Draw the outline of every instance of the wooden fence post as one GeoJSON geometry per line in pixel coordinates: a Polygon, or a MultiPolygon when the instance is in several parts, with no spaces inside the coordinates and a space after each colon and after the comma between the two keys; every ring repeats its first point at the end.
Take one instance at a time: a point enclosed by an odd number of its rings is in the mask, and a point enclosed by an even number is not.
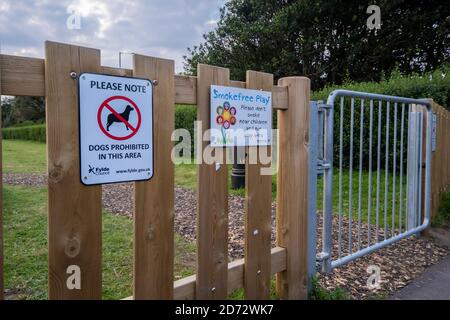
{"type": "Polygon", "coordinates": [[[49,281],[49,299],[101,299],[102,293],[101,278],[101,235],[102,227],[101,204],[101,186],[84,186],[80,181],[78,100],[77,80],[71,77],[70,72],[100,72],[100,50],[91,49],[46,41],[45,48],[46,61],[45,66],[48,169],[48,193],[49,281]],[[78,275],[81,280],[81,287],[77,288],[77,281],[78,275]]]}
{"type": "MultiPolygon", "coordinates": [[[[4,300],[4,268],[3,245],[3,181],[3,173],[2,169],[3,165],[2,158],[2,133],[0,130],[0,300],[4,300]]],[[[0,64],[0,99],[1,101],[2,85],[2,77],[1,62],[0,64]]],[[[2,116],[1,118],[2,113],[1,102],[0,100],[0,128],[2,127],[1,124],[2,116]]]]}
{"type": "MultiPolygon", "coordinates": [[[[197,266],[196,299],[226,299],[227,295],[228,245],[228,166],[222,163],[219,168],[214,164],[207,164],[202,161],[203,154],[199,154],[197,160],[202,162],[198,166],[197,213],[197,266]]],[[[198,68],[197,97],[197,120],[202,122],[202,130],[197,134],[201,142],[201,152],[211,153],[209,143],[202,140],[204,132],[210,128],[210,85],[229,85],[229,69],[199,64],[198,68]]]]}
{"type": "MultiPolygon", "coordinates": [[[[271,205],[272,201],[272,176],[261,174],[261,170],[270,170],[270,164],[261,164],[258,151],[264,154],[271,154],[271,147],[246,147],[246,175],[245,179],[246,183],[245,212],[245,267],[244,277],[245,293],[246,299],[254,300],[259,299],[270,299],[271,259],[271,223],[272,209],[271,205]],[[249,163],[249,159],[259,161],[256,163],[249,163]],[[250,157],[251,152],[257,156],[250,157]]],[[[254,71],[247,71],[246,80],[246,89],[259,89],[267,91],[271,91],[273,86],[273,75],[254,71]]]]}
{"type": "Polygon", "coordinates": [[[172,143],[171,138],[174,128],[175,99],[174,94],[174,61],[143,56],[134,55],[134,76],[159,81],[153,89],[153,117],[154,139],[154,177],[149,181],[135,182],[134,247],[134,299],[173,299],[174,263],[174,165],[171,159],[172,143]]]}
{"type": "Polygon", "coordinates": [[[308,238],[307,234],[308,218],[308,163],[309,159],[308,150],[309,123],[310,79],[303,77],[289,77],[278,80],[279,86],[288,86],[288,94],[289,108],[284,111],[278,111],[278,126],[279,130],[278,157],[277,204],[277,240],[278,246],[286,248],[287,254],[287,264],[286,271],[277,274],[277,291],[281,299],[306,299],[308,282],[307,264],[308,238]]]}

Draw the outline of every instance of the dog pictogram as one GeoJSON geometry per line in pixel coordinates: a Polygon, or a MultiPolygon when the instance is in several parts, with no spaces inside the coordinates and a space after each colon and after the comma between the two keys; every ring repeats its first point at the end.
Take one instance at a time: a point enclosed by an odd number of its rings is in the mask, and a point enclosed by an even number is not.
{"type": "Polygon", "coordinates": [[[113,96],[104,101],[99,108],[97,117],[98,119],[98,124],[102,132],[111,139],[118,140],[127,140],[134,136],[139,130],[141,123],[141,114],[137,105],[130,99],[124,96],[113,96]],[[116,126],[123,125],[126,129],[126,135],[109,132],[113,125],[116,126]],[[109,112],[106,119],[102,115],[105,110],[109,112]],[[121,111],[118,106],[124,106],[121,111]],[[130,121],[132,117],[135,121],[130,121]],[[112,102],[114,102],[114,107],[112,106],[112,102]]]}
{"type": "MultiPolygon", "coordinates": [[[[107,127],[106,129],[109,133],[109,129],[112,124],[117,122],[120,123],[124,123],[126,127],[127,130],[129,130],[129,126],[127,124],[117,117],[115,113],[112,113],[108,115],[107,122],[107,127]]],[[[120,114],[121,118],[125,119],[127,123],[129,121],[130,113],[130,112],[134,110],[130,105],[127,105],[125,109],[125,111],[120,114]]]]}

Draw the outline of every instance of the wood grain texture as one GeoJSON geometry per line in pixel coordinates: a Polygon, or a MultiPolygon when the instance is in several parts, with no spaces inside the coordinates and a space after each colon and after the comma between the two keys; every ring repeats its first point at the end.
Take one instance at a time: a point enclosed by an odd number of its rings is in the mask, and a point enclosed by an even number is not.
{"type": "Polygon", "coordinates": [[[231,87],[246,88],[246,82],[238,81],[236,81],[230,80],[230,85],[231,87]]]}
{"type": "MultiPolygon", "coordinates": [[[[196,297],[196,275],[192,275],[174,282],[174,300],[194,300],[196,297]]],[[[237,289],[244,288],[244,259],[240,259],[228,264],[228,294],[230,294],[237,289]]],[[[286,270],[286,249],[284,248],[276,247],[271,250],[271,273],[272,275],[286,270]]],[[[122,299],[123,300],[133,300],[133,296],[122,299]]]]}
{"type": "MultiPolygon", "coordinates": [[[[222,164],[217,171],[214,164],[201,163],[198,167],[197,212],[197,275],[196,295],[197,299],[225,299],[227,295],[228,233],[228,166],[222,164]]],[[[198,68],[197,95],[197,119],[202,122],[203,127],[200,137],[202,137],[204,131],[210,128],[210,85],[229,85],[229,70],[227,69],[199,64],[198,68]]],[[[219,149],[210,150],[209,142],[203,141],[201,150],[209,154],[214,154],[218,159],[219,149]]]]}
{"type": "Polygon", "coordinates": [[[45,46],[46,64],[46,109],[48,164],[48,209],[49,218],[48,222],[49,250],[49,299],[101,299],[101,235],[102,231],[101,208],[101,186],[86,187],[80,183],[78,103],[77,82],[69,76],[70,72],[100,72],[100,51],[92,49],[50,42],[46,42],[45,46]],[[68,290],[66,283],[68,276],[66,269],[72,265],[78,265],[81,270],[81,290],[68,290]]]}
{"type": "Polygon", "coordinates": [[[172,144],[171,137],[174,127],[174,112],[175,108],[174,93],[174,61],[143,56],[134,55],[134,76],[151,79],[158,80],[158,85],[154,86],[153,93],[154,158],[154,176],[150,181],[136,182],[135,187],[134,238],[134,296],[136,300],[147,299],[173,299],[174,237],[174,165],[171,159],[172,144]]]}
{"type": "MultiPolygon", "coordinates": [[[[245,188],[246,192],[245,203],[245,291],[246,299],[253,300],[270,299],[270,294],[271,240],[272,186],[272,176],[262,171],[270,171],[270,163],[262,164],[259,153],[269,155],[271,154],[271,146],[263,147],[246,147],[246,153],[245,188]]],[[[273,86],[273,75],[265,73],[251,71],[247,71],[246,79],[246,88],[259,90],[270,91],[273,86]]]]}
{"type": "MultiPolygon", "coordinates": [[[[45,96],[45,74],[44,67],[45,63],[43,59],[5,55],[0,55],[0,65],[4,70],[4,78],[2,84],[2,91],[4,95],[27,96],[45,96]]],[[[190,104],[195,105],[197,102],[197,77],[181,75],[175,75],[175,104],[190,104]]],[[[273,86],[272,91],[273,109],[288,109],[287,87],[273,86]]],[[[112,75],[125,76],[131,76],[133,71],[129,69],[122,69],[103,66],[100,70],[101,73],[112,75]]],[[[230,81],[229,86],[245,88],[245,82],[237,81],[230,81]]]]}
{"type": "Polygon", "coordinates": [[[429,99],[433,106],[433,111],[436,115],[436,149],[432,154],[432,163],[431,168],[432,172],[431,177],[431,217],[432,219],[436,217],[439,211],[442,194],[448,191],[450,184],[450,148],[448,148],[448,143],[450,140],[450,112],[435,102],[431,99],[429,99]]]}
{"type": "Polygon", "coordinates": [[[40,59],[7,55],[0,55],[0,61],[2,72],[2,84],[1,91],[3,95],[24,96],[45,96],[45,73],[44,60],[40,59]]]}
{"type": "Polygon", "coordinates": [[[286,86],[277,85],[279,86],[273,86],[272,91],[273,109],[280,110],[284,110],[288,109],[289,105],[288,90],[286,86]]]}
{"type": "Polygon", "coordinates": [[[132,77],[133,73],[133,70],[127,69],[110,67],[106,67],[102,66],[101,69],[101,73],[104,74],[116,76],[121,76],[132,77]]]}
{"type": "Polygon", "coordinates": [[[277,245],[287,249],[287,270],[277,275],[277,289],[279,296],[283,299],[306,299],[308,279],[307,275],[308,219],[308,148],[309,126],[310,80],[302,76],[279,79],[279,85],[288,87],[289,109],[282,111],[278,111],[278,125],[279,129],[278,156],[277,205],[277,245]]]}
{"type": "Polygon", "coordinates": [[[197,104],[197,78],[192,76],[175,75],[175,102],[178,104],[197,104]]]}
{"type": "MultiPolygon", "coordinates": [[[[2,133],[0,130],[0,300],[4,300],[4,267],[3,244],[3,179],[2,163],[3,165],[2,156],[2,133]]],[[[0,63],[0,99],[2,94],[2,69],[0,63]]],[[[0,103],[0,115],[2,114],[2,108],[0,103]]],[[[2,127],[1,118],[0,116],[0,129],[2,127]]]]}

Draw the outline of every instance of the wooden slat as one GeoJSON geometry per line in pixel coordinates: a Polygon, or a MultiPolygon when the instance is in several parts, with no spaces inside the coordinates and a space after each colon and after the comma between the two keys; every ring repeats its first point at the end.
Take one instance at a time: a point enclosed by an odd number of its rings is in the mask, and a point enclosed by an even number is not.
{"type": "MultiPolygon", "coordinates": [[[[232,81],[231,79],[230,84],[231,87],[246,88],[246,82],[238,81],[232,81]]],[[[270,89],[269,90],[270,92],[270,89]]]]}
{"type": "Polygon", "coordinates": [[[139,299],[172,299],[173,295],[174,235],[174,165],[171,159],[171,153],[172,147],[171,136],[174,129],[174,114],[175,110],[174,91],[174,61],[170,60],[134,55],[134,76],[146,78],[158,81],[158,85],[154,86],[153,95],[154,161],[154,177],[149,181],[135,183],[134,245],[134,298],[139,299]]]}
{"type": "Polygon", "coordinates": [[[188,76],[176,75],[175,78],[175,102],[178,104],[197,104],[197,78],[192,76],[188,76]]]}
{"type": "Polygon", "coordinates": [[[2,86],[1,90],[3,95],[32,96],[45,96],[44,59],[39,59],[24,57],[5,55],[0,55],[0,59],[2,74],[2,86]]]}
{"type": "MultiPolygon", "coordinates": [[[[227,295],[228,231],[228,166],[222,163],[219,169],[215,164],[200,163],[198,167],[197,212],[197,270],[198,274],[196,290],[198,299],[225,299],[227,295]]],[[[210,126],[210,85],[229,85],[229,70],[227,69],[199,64],[198,68],[197,95],[197,119],[202,122],[202,128],[200,138],[210,126]]],[[[214,154],[218,159],[219,149],[211,150],[208,142],[203,140],[201,150],[208,154],[214,154]]]]}
{"type": "MultiPolygon", "coordinates": [[[[262,164],[259,153],[269,155],[271,154],[271,147],[247,147],[245,178],[246,187],[245,208],[245,295],[248,300],[269,299],[270,295],[270,287],[271,227],[272,177],[266,172],[270,172],[270,164],[262,164]]],[[[273,86],[273,75],[265,73],[251,71],[247,71],[246,79],[247,77],[246,87],[249,89],[257,89],[270,91],[273,86]]]]}
{"type": "Polygon", "coordinates": [[[310,85],[310,79],[301,77],[292,77],[279,79],[279,85],[288,87],[289,108],[284,111],[278,111],[278,126],[279,130],[278,155],[277,207],[277,245],[287,249],[287,270],[277,275],[277,290],[280,297],[284,299],[306,299],[308,280],[307,272],[308,222],[308,165],[309,161],[308,152],[310,85]]]}
{"type": "Polygon", "coordinates": [[[92,49],[85,48],[50,42],[46,42],[45,46],[46,56],[46,103],[48,166],[49,256],[49,299],[101,299],[101,232],[102,228],[101,209],[101,186],[88,187],[80,184],[78,103],[77,82],[69,76],[70,72],[100,72],[100,51],[92,49]],[[66,283],[68,277],[67,268],[72,265],[77,265],[81,270],[81,289],[68,290],[66,283]]]}
{"type": "Polygon", "coordinates": [[[442,193],[447,192],[450,182],[450,168],[449,153],[448,142],[450,139],[449,121],[450,117],[450,112],[443,107],[439,105],[431,99],[427,99],[433,104],[433,112],[435,112],[437,117],[436,149],[432,154],[432,163],[431,168],[432,172],[431,179],[431,210],[432,220],[438,214],[442,193]]]}
{"type": "MultiPolygon", "coordinates": [[[[196,276],[193,275],[174,282],[174,300],[194,300],[196,297],[196,276]]],[[[244,287],[244,259],[240,259],[228,264],[228,294],[232,293],[233,291],[244,287]]],[[[271,249],[271,273],[272,275],[286,270],[286,249],[278,247],[271,249]]],[[[133,296],[122,299],[124,300],[133,300],[133,296]]]]}
{"type": "Polygon", "coordinates": [[[288,90],[286,86],[282,86],[278,85],[279,86],[274,86],[272,89],[273,109],[284,110],[288,109],[289,103],[288,94],[288,90]]]}
{"type": "MultiPolygon", "coordinates": [[[[4,95],[21,96],[45,96],[45,81],[44,60],[42,59],[4,55],[0,55],[0,66],[3,70],[4,76],[2,84],[2,91],[4,95]]],[[[175,75],[175,103],[180,104],[190,104],[195,105],[197,102],[197,78],[193,76],[175,75]]],[[[275,86],[272,88],[273,102],[273,109],[287,109],[288,105],[287,91],[286,87],[275,86]]],[[[131,76],[133,70],[108,67],[101,67],[100,72],[106,74],[122,76],[131,76]]],[[[230,81],[230,86],[245,88],[245,82],[235,81],[230,81]]]]}
{"type": "MultiPolygon", "coordinates": [[[[4,300],[4,271],[3,273],[4,268],[3,245],[3,186],[2,155],[2,131],[0,130],[0,300],[4,300]]],[[[0,100],[2,93],[2,70],[0,67],[0,100]]],[[[2,117],[0,116],[0,129],[2,127],[2,122],[1,124],[2,117]]],[[[2,114],[1,102],[0,105],[0,114],[2,114]]]]}
{"type": "Polygon", "coordinates": [[[192,275],[182,279],[175,281],[174,286],[174,300],[194,300],[195,298],[196,292],[195,287],[196,289],[196,275],[192,275]]]}
{"type": "Polygon", "coordinates": [[[101,73],[104,74],[116,76],[121,76],[132,77],[133,73],[133,70],[127,69],[116,68],[112,67],[108,67],[102,66],[101,69],[101,73]]]}

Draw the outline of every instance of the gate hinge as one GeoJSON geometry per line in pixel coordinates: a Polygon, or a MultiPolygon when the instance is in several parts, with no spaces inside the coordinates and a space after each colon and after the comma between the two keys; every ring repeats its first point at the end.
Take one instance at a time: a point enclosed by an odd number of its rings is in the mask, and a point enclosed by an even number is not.
{"type": "Polygon", "coordinates": [[[323,112],[327,110],[332,109],[333,106],[327,104],[322,101],[318,101],[317,104],[317,108],[319,112],[323,112]]]}
{"type": "Polygon", "coordinates": [[[329,253],[323,252],[321,252],[316,255],[316,267],[319,272],[328,273],[332,272],[331,271],[331,256],[329,253]]]}
{"type": "Polygon", "coordinates": [[[316,255],[316,261],[321,262],[322,262],[327,259],[329,258],[329,253],[323,252],[321,252],[316,255]]]}
{"type": "Polygon", "coordinates": [[[322,159],[318,159],[317,162],[317,167],[318,171],[322,171],[330,169],[332,167],[331,163],[327,161],[322,159]]]}

